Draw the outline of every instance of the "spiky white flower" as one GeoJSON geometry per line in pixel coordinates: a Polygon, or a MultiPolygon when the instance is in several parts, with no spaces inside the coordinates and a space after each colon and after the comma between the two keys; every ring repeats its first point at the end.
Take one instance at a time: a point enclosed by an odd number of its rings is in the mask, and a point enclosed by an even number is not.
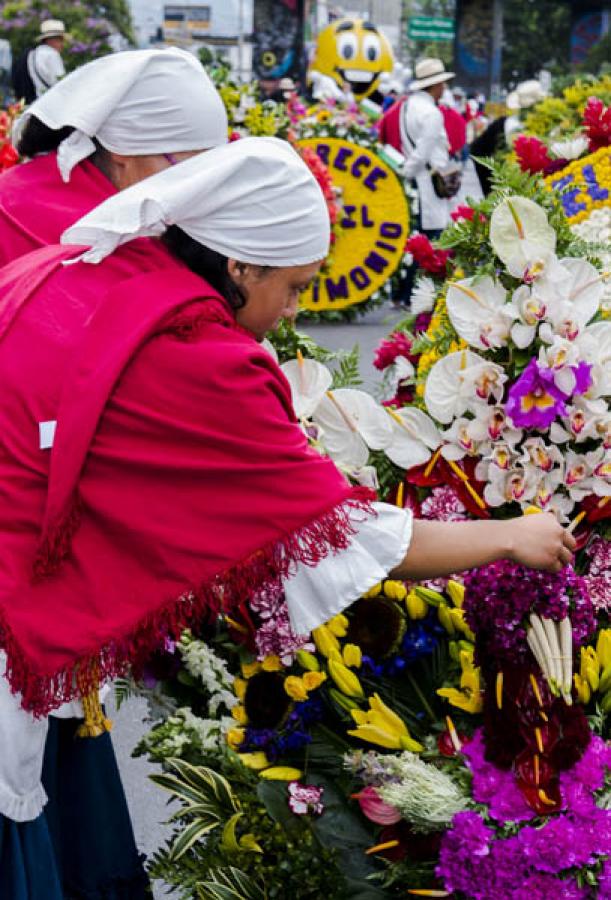
{"type": "Polygon", "coordinates": [[[411,312],[415,315],[432,311],[434,307],[437,291],[434,281],[429,276],[425,276],[418,279],[411,296],[410,301],[411,312]]]}
{"type": "Polygon", "coordinates": [[[382,800],[397,809],[405,820],[409,822],[415,832],[424,833],[441,831],[449,826],[453,816],[467,807],[467,796],[450,776],[433,765],[424,762],[415,754],[405,752],[389,760],[396,780],[376,788],[382,800]]]}

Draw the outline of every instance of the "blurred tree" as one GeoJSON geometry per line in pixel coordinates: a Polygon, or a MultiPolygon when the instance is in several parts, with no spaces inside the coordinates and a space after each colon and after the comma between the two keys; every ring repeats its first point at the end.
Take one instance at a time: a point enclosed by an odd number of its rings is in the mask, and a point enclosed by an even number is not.
{"type": "Polygon", "coordinates": [[[506,86],[512,86],[521,81],[535,77],[541,69],[548,69],[555,75],[560,75],[569,70],[570,9],[568,4],[557,0],[504,0],[504,30],[502,80],[506,86]]]}
{"type": "Polygon", "coordinates": [[[89,60],[108,53],[112,50],[110,39],[113,34],[120,35],[129,42],[133,42],[132,22],[127,0],[108,0],[102,3],[79,0],[10,0],[1,4],[0,13],[0,37],[9,40],[14,58],[33,44],[39,31],[40,22],[46,19],[61,19],[71,36],[62,54],[67,70],[71,70],[89,60]]]}
{"type": "Polygon", "coordinates": [[[582,64],[577,68],[581,72],[592,74],[602,74],[611,71],[611,31],[609,31],[591,48],[582,64]]]}

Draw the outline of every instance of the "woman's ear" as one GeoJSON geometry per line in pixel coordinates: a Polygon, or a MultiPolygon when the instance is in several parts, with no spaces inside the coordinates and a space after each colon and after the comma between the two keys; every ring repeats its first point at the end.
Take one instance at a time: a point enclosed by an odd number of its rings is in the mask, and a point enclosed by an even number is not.
{"type": "Polygon", "coordinates": [[[232,281],[241,287],[249,280],[250,272],[252,268],[249,264],[245,263],[229,258],[227,264],[227,268],[228,274],[232,281]]]}

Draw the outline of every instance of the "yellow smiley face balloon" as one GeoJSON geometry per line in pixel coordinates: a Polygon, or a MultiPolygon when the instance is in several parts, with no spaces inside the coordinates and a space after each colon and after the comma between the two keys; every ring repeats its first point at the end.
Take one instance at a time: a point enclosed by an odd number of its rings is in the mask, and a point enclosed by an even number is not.
{"type": "Polygon", "coordinates": [[[334,22],[321,31],[318,38],[315,56],[311,64],[311,68],[333,78],[341,88],[347,84],[357,100],[368,96],[376,90],[381,73],[392,71],[394,64],[392,48],[386,36],[372,24],[362,19],[342,19],[334,22]]]}

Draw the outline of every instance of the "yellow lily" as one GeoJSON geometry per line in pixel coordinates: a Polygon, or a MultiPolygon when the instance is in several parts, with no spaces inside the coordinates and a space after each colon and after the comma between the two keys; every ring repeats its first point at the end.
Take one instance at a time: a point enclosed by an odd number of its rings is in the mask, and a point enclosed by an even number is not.
{"type": "Polygon", "coordinates": [[[306,701],[308,696],[307,691],[301,678],[297,676],[288,676],[284,682],[284,689],[291,699],[298,702],[306,701]]]}
{"type": "Polygon", "coordinates": [[[453,607],[448,610],[450,618],[455,628],[460,631],[471,641],[475,641],[475,635],[471,630],[464,618],[464,609],[457,607],[453,607]]]}
{"type": "Polygon", "coordinates": [[[584,705],[588,704],[591,698],[591,688],[587,678],[583,678],[579,673],[574,673],[574,682],[577,693],[578,701],[584,705]]]}
{"type": "Polygon", "coordinates": [[[364,693],[363,689],[357,676],[346,666],[341,662],[336,659],[330,658],[328,662],[329,672],[333,680],[339,689],[348,696],[353,697],[363,697],[364,693]]]}
{"type": "Polygon", "coordinates": [[[437,690],[438,695],[447,699],[452,705],[465,711],[474,714],[481,712],[483,707],[480,673],[479,667],[474,667],[472,654],[464,650],[459,653],[462,671],[460,683],[460,689],[452,688],[442,688],[437,690]]]}
{"type": "Polygon", "coordinates": [[[245,696],[247,685],[247,680],[242,678],[236,677],[233,683],[233,689],[236,696],[240,701],[243,701],[245,696]]]}
{"type": "Polygon", "coordinates": [[[327,679],[326,673],[320,672],[306,672],[302,677],[302,681],[306,691],[310,692],[320,687],[323,682],[327,679]]]}
{"type": "Polygon", "coordinates": [[[454,580],[450,579],[447,584],[446,590],[456,608],[462,609],[464,600],[465,590],[464,585],[454,580]]]}
{"type": "Polygon", "coordinates": [[[331,631],[327,626],[323,624],[312,631],[312,637],[319,652],[326,657],[329,657],[332,651],[340,652],[340,646],[336,636],[331,631]]]}
{"type": "Polygon", "coordinates": [[[250,769],[258,771],[264,769],[269,766],[269,761],[265,753],[261,751],[255,751],[257,752],[239,753],[238,756],[244,766],[250,769]]]}
{"type": "Polygon", "coordinates": [[[384,593],[389,599],[400,600],[404,600],[407,596],[408,591],[407,590],[402,582],[395,580],[389,579],[384,582],[383,587],[384,593]]]}
{"type": "Polygon", "coordinates": [[[368,590],[363,596],[366,599],[370,599],[375,597],[379,595],[382,591],[382,583],[378,583],[368,590]]]}
{"type": "Polygon", "coordinates": [[[345,665],[349,667],[360,668],[362,661],[362,652],[360,646],[349,643],[344,645],[343,652],[343,661],[345,665]]]}
{"type": "Polygon", "coordinates": [[[406,609],[411,620],[418,620],[424,618],[428,612],[428,603],[418,595],[415,590],[411,590],[407,595],[405,599],[406,609]]]}
{"type": "Polygon", "coordinates": [[[338,614],[331,619],[326,624],[326,626],[332,634],[338,637],[346,637],[349,621],[343,614],[338,614]]]}
{"type": "Polygon", "coordinates": [[[241,725],[246,725],[248,722],[248,717],[245,708],[240,704],[239,704],[231,708],[231,714],[234,719],[241,725]]]}
{"type": "Polygon", "coordinates": [[[602,669],[607,669],[611,664],[611,628],[601,630],[598,636],[596,647],[596,652],[602,669]]]}
{"type": "Polygon", "coordinates": [[[261,665],[263,671],[270,672],[274,672],[281,671],[284,667],[280,659],[277,655],[269,655],[262,660],[261,665]]]}
{"type": "Polygon", "coordinates": [[[242,674],[244,678],[248,679],[261,670],[261,663],[256,660],[250,663],[242,663],[242,674]]]}
{"type": "Polygon", "coordinates": [[[320,665],[316,657],[311,653],[302,649],[297,651],[296,658],[297,661],[300,666],[307,671],[316,672],[320,670],[320,665]]]}
{"type": "Polygon", "coordinates": [[[357,729],[349,730],[348,734],[368,742],[390,749],[402,749],[414,752],[420,752],[424,747],[412,738],[403,720],[386,705],[376,693],[369,700],[369,711],[352,710],[351,714],[357,725],[357,729]]]}

